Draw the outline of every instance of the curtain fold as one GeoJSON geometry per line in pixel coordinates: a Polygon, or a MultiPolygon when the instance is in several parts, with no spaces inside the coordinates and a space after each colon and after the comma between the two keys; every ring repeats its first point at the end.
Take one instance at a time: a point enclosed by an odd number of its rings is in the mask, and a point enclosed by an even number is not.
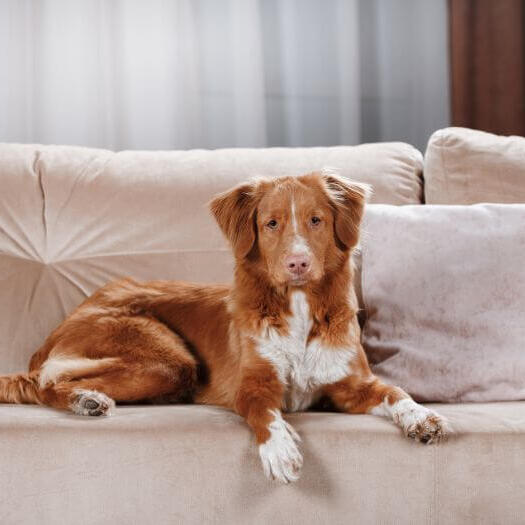
{"type": "Polygon", "coordinates": [[[454,125],[474,128],[499,134],[525,135],[525,0],[450,0],[450,32],[452,121],[454,125]]]}
{"type": "Polygon", "coordinates": [[[0,0],[0,141],[76,144],[114,149],[170,149],[354,144],[364,141],[405,140],[423,148],[431,131],[448,124],[447,28],[446,0],[220,0],[0,0]]]}

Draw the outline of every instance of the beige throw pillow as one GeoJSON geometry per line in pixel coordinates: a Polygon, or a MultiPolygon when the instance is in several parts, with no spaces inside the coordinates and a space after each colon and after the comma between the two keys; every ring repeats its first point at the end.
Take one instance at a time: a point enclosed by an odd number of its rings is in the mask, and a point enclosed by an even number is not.
{"type": "Polygon", "coordinates": [[[447,402],[516,400],[525,399],[525,205],[486,205],[469,206],[398,206],[370,205],[365,215],[362,260],[362,290],[366,311],[363,340],[374,371],[383,378],[404,388],[418,400],[447,402]]]}

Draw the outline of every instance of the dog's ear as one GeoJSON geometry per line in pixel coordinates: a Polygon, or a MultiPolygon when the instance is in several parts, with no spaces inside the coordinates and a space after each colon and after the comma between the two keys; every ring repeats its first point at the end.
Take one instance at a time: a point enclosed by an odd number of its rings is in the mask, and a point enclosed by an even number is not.
{"type": "Polygon", "coordinates": [[[336,242],[341,249],[350,249],[357,245],[359,238],[360,226],[366,201],[371,192],[371,186],[361,183],[351,181],[329,171],[324,171],[322,176],[327,194],[334,212],[334,231],[336,242]]]}
{"type": "Polygon", "coordinates": [[[256,239],[256,230],[255,219],[257,204],[260,199],[258,190],[259,186],[259,182],[255,180],[250,182],[241,184],[228,191],[218,195],[209,203],[210,209],[222,231],[231,244],[234,253],[237,258],[243,258],[247,256],[253,247],[256,239]]]}

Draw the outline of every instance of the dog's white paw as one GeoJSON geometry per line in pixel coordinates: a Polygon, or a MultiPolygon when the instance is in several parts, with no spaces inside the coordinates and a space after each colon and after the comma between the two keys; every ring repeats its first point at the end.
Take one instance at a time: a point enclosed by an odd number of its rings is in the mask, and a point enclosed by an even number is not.
{"type": "Polygon", "coordinates": [[[259,453],[265,474],[268,478],[277,480],[284,483],[298,480],[303,461],[302,456],[297,446],[300,441],[300,437],[290,424],[283,420],[279,411],[271,411],[275,419],[270,423],[269,428],[271,434],[268,440],[259,446],[259,453]]]}
{"type": "Polygon", "coordinates": [[[110,415],[115,406],[115,401],[103,393],[94,390],[76,389],[74,392],[74,396],[71,405],[71,409],[76,415],[91,416],[97,416],[110,415]]]}
{"type": "Polygon", "coordinates": [[[411,399],[404,399],[394,404],[393,409],[393,420],[402,427],[406,436],[420,442],[428,444],[437,442],[445,438],[447,434],[447,423],[445,419],[434,411],[416,403],[411,399]]]}

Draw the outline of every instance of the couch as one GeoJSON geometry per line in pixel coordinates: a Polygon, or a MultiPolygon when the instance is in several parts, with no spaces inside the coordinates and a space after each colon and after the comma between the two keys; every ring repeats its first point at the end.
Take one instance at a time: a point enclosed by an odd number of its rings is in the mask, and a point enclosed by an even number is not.
{"type": "MultiPolygon", "coordinates": [[[[121,405],[110,418],[85,418],[38,406],[0,405],[0,524],[164,524],[185,523],[272,524],[348,523],[371,524],[508,524],[525,522],[525,401],[430,405],[448,418],[453,431],[448,441],[432,447],[408,441],[397,427],[381,417],[319,412],[298,413],[287,416],[301,435],[305,463],[300,481],[283,487],[264,478],[252,434],[239,416],[216,407],[185,405],[121,405]]],[[[480,141],[465,130],[448,129],[434,134],[425,157],[413,147],[399,142],[348,147],[170,152],[114,152],[77,147],[0,144],[0,373],[24,371],[30,357],[51,330],[90,293],[109,280],[126,275],[141,279],[163,278],[208,282],[229,281],[233,258],[205,206],[211,196],[253,175],[299,174],[331,165],[344,175],[374,185],[373,203],[425,206],[424,202],[457,203],[466,192],[462,180],[442,183],[445,153],[452,155],[462,140],[480,141]]],[[[509,202],[517,195],[503,175],[496,188],[504,193],[500,202],[509,202]]],[[[478,179],[468,204],[483,201],[483,178],[478,179]]]]}

